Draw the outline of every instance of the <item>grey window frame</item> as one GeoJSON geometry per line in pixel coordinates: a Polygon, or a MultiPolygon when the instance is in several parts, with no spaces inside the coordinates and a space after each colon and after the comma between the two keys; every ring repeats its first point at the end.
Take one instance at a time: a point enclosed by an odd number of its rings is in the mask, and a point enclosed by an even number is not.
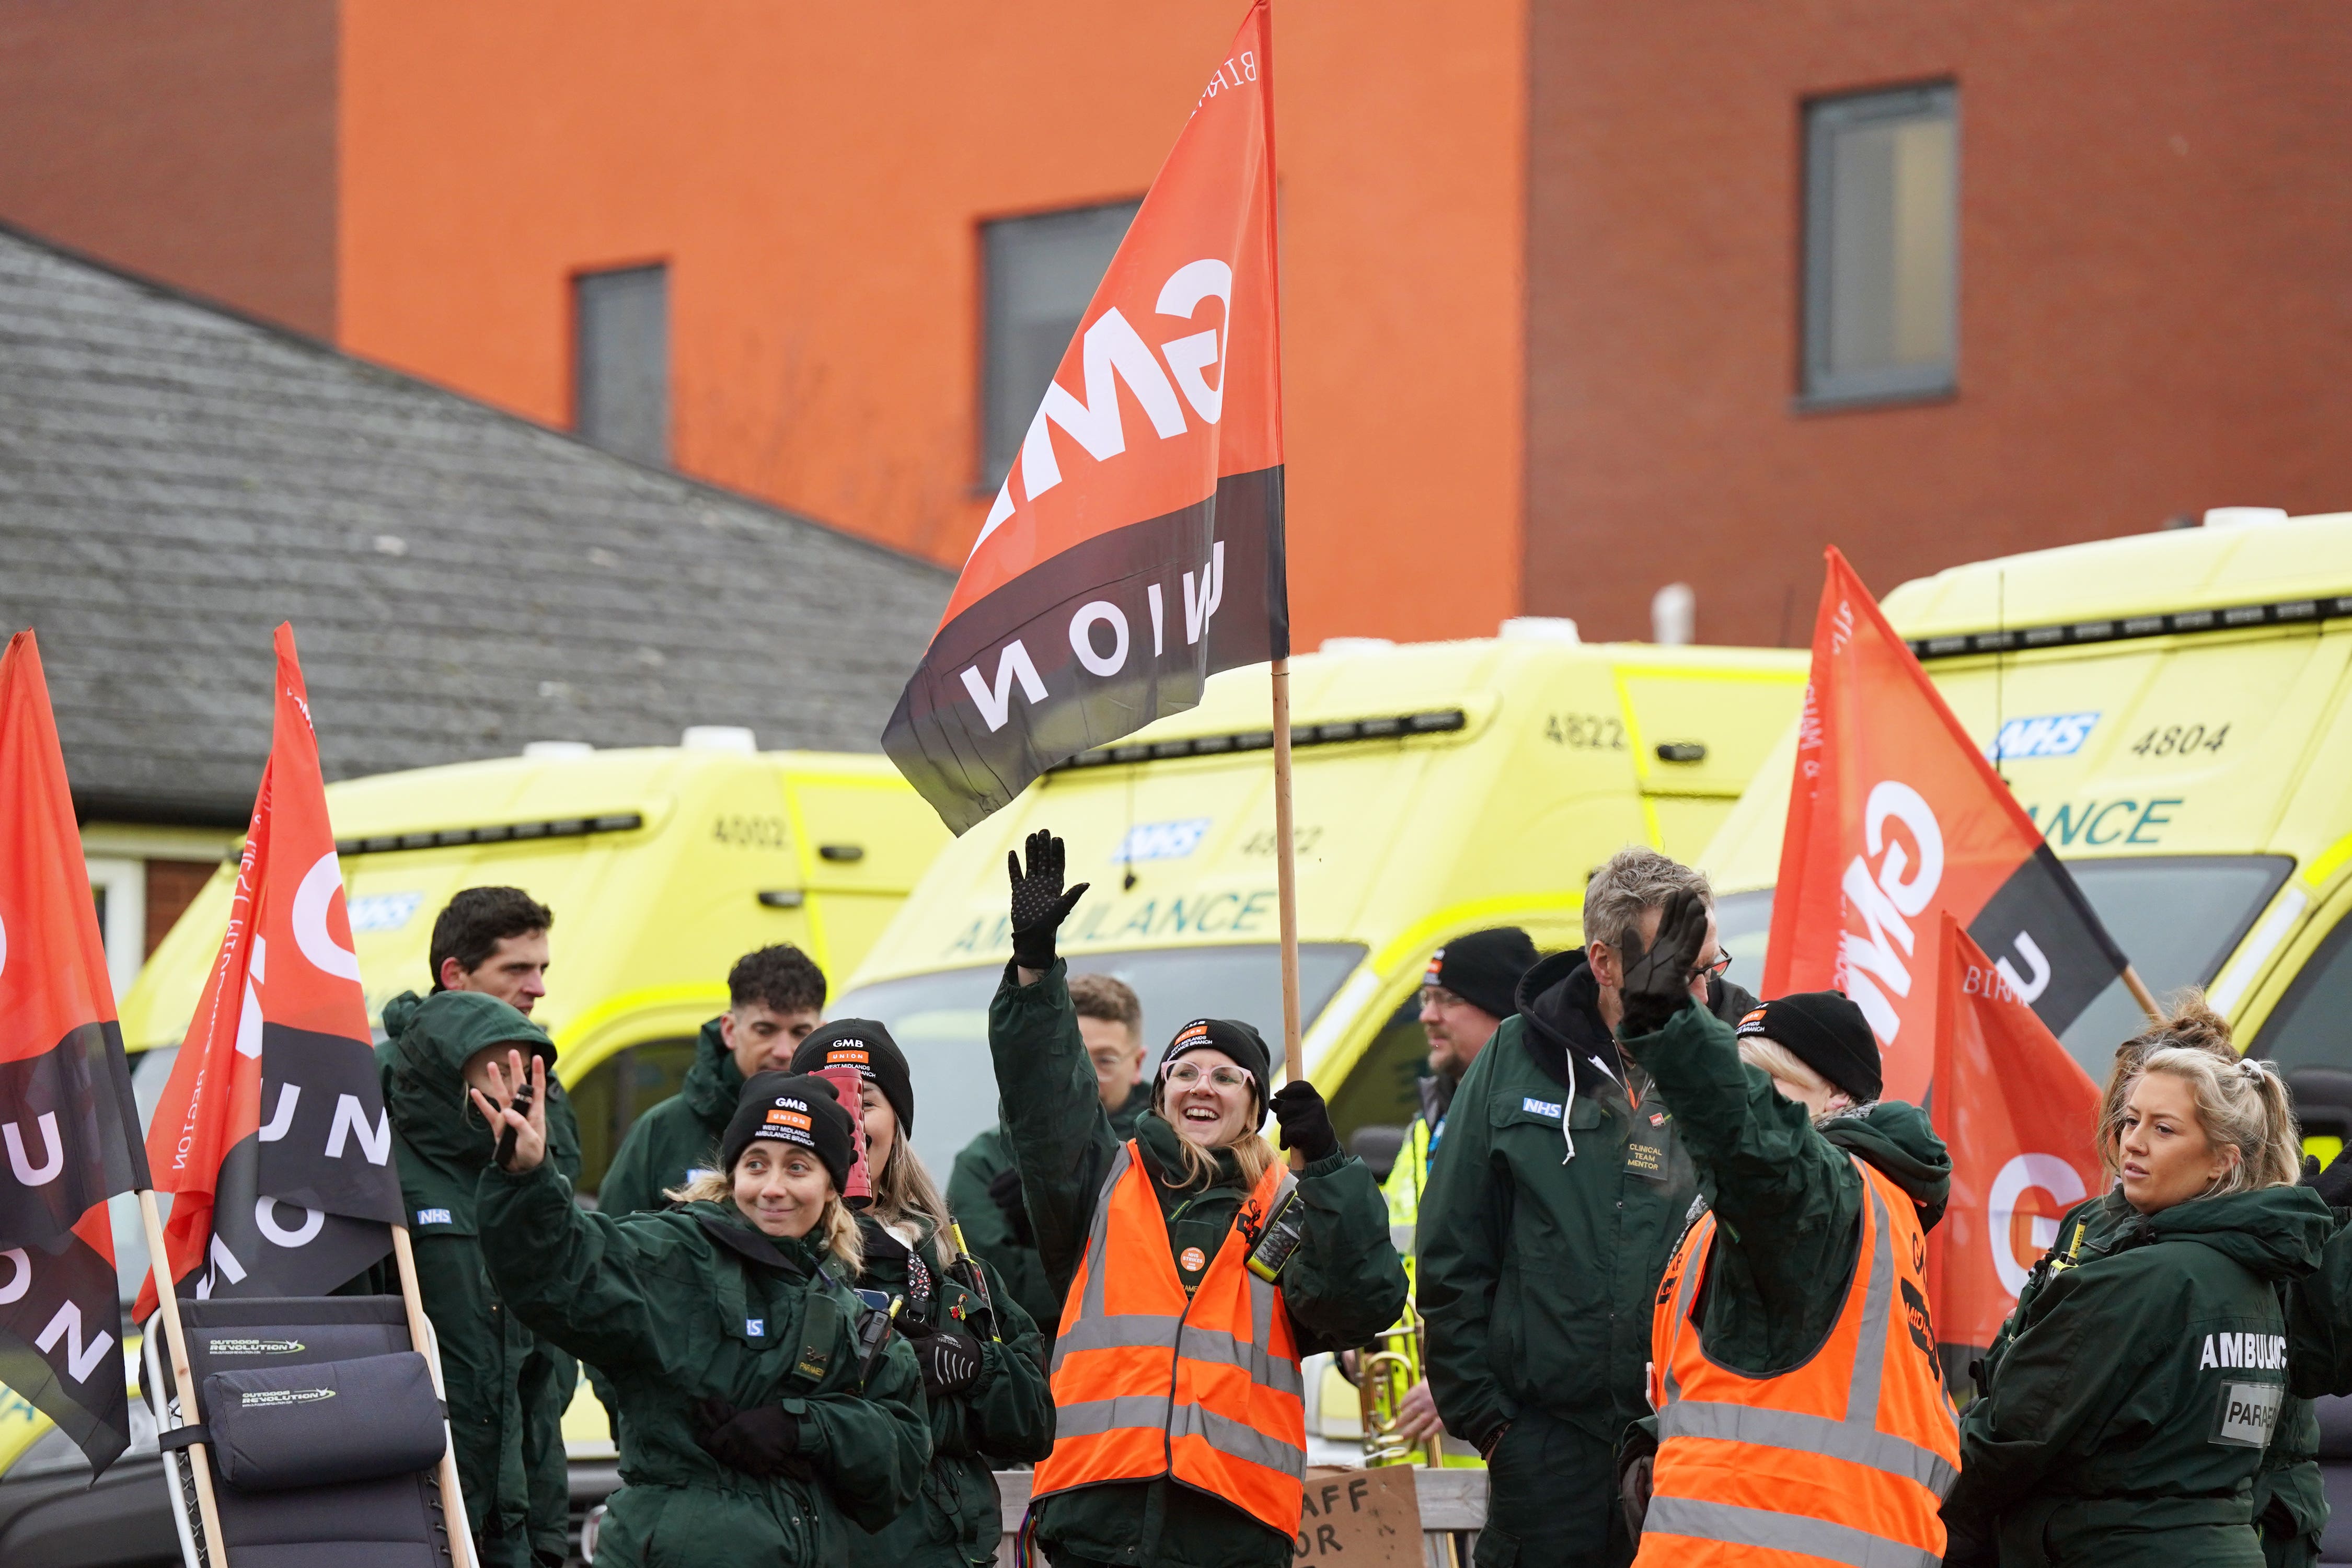
{"type": "Polygon", "coordinates": [[[572,274],[572,432],[592,445],[628,459],[660,468],[670,467],[674,447],[673,342],[669,264],[665,260],[618,267],[583,268],[572,274]],[[659,400],[657,449],[648,452],[612,439],[612,432],[600,433],[592,428],[595,415],[589,337],[590,294],[598,283],[657,275],[660,285],[659,400]]]}
{"type": "MultiPolygon", "coordinates": [[[[1006,214],[980,220],[975,234],[980,271],[977,375],[975,392],[975,489],[992,494],[1004,482],[1035,409],[1035,403],[1011,411],[1008,417],[1021,421],[1022,436],[1015,436],[1010,452],[993,452],[997,337],[1005,282],[996,259],[993,235],[1043,220],[1066,220],[1125,208],[1129,217],[1120,243],[1140,207],[1142,197],[1135,196],[1035,211],[1006,214]]],[[[1082,317],[1088,300],[1079,301],[1077,321],[1082,317]]]]}
{"type": "Polygon", "coordinates": [[[1803,103],[1803,235],[1800,259],[1802,290],[1801,389],[1797,400],[1800,409],[1822,409],[1935,399],[1956,394],[1958,382],[1960,278],[1960,131],[1958,82],[1946,80],[1813,99],[1803,103]],[[1874,121],[1916,119],[1938,112],[1953,124],[1954,203],[1951,313],[1953,338],[1950,357],[1942,363],[1842,372],[1831,369],[1832,284],[1834,182],[1830,177],[1837,132],[1874,121]]]}

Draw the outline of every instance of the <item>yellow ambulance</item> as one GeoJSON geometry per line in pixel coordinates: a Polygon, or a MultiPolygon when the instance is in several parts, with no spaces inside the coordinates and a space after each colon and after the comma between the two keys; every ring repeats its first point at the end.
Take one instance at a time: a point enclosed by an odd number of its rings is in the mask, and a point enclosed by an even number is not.
{"type": "MultiPolygon", "coordinates": [[[[1355,641],[1293,661],[1295,789],[1306,1064],[1330,1100],[1339,1131],[1409,1121],[1425,1047],[1413,1004],[1429,955],[1450,938],[1485,926],[1520,924],[1546,949],[1577,942],[1581,891],[1591,869],[1628,843],[1696,858],[1799,705],[1806,661],[1801,652],[1578,643],[1569,622],[1512,622],[1497,638],[1399,647],[1355,641]]],[[[996,1117],[996,1093],[985,1037],[986,1010],[1009,952],[1005,854],[1038,827],[1066,838],[1071,879],[1093,884],[1060,935],[1074,968],[1117,973],[1139,993],[1152,1045],[1199,1013],[1244,1017],[1278,1044],[1280,1022],[1269,681],[1260,666],[1212,678],[1201,705],[1053,772],[941,853],[835,1005],[835,1015],[880,1017],[909,1055],[927,1105],[916,1145],[935,1172],[996,1117]]]]}
{"type": "MultiPolygon", "coordinates": [[[[372,1024],[392,996],[429,986],[428,942],[436,915],[462,888],[518,885],[554,911],[547,993],[532,1015],[551,1035],[583,1126],[584,1190],[592,1191],[635,1116],[677,1090],[702,1023],[726,1007],[725,973],[740,953],[780,941],[802,946],[835,983],[861,960],[948,836],[929,809],[880,755],[753,752],[749,731],[689,731],[690,746],[619,750],[534,747],[535,754],[379,775],[330,785],[327,791],[372,1024]]],[[[236,867],[227,862],[173,928],[120,1006],[143,1114],[169,1070],[168,1057],[140,1058],[176,1044],[193,1015],[225,926],[236,867]]]]}
{"type": "MultiPolygon", "coordinates": [[[[2280,1062],[2323,1152],[2352,1123],[2352,512],[2296,518],[2263,509],[2225,509],[2197,526],[1978,562],[1899,586],[1883,606],[2152,989],[2203,985],[2247,1048],[2280,1062]]],[[[1795,744],[1791,725],[1701,861],[1717,883],[1725,939],[1742,973],[1760,973],[1795,744]]],[[[2142,1016],[2117,982],[2065,1034],[2064,1044],[2102,1079],[2115,1044],[2137,1032],[2142,1016]]]]}

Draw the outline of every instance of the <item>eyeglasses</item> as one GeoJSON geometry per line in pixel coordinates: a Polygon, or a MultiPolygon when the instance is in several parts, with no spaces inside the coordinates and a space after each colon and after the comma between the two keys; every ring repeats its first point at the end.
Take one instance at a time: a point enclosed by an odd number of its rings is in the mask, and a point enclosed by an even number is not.
{"type": "Polygon", "coordinates": [[[1419,994],[1423,1006],[1434,1006],[1440,1009],[1466,1005],[1464,998],[1444,987],[1430,985],[1423,987],[1419,994]]]}
{"type": "MultiPolygon", "coordinates": [[[[1165,1082],[1171,1087],[1181,1090],[1194,1087],[1202,1080],[1204,1071],[1199,1065],[1181,1061],[1166,1070],[1165,1082]]],[[[1247,1074],[1236,1067],[1220,1066],[1205,1070],[1209,1083],[1222,1089],[1239,1089],[1248,1086],[1250,1079],[1247,1074]]]]}
{"type": "Polygon", "coordinates": [[[1694,972],[1694,979],[1704,977],[1722,978],[1733,963],[1733,957],[1727,953],[1720,956],[1713,963],[1698,966],[1694,972]]]}

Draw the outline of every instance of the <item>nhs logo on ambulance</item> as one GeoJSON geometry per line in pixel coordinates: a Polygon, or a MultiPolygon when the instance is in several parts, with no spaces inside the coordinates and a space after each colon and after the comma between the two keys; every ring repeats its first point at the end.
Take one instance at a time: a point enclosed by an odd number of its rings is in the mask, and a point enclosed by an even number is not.
{"type": "Polygon", "coordinates": [[[1132,826],[1111,858],[1114,864],[1181,859],[1192,856],[1212,825],[1213,818],[1194,818],[1132,826]]]}
{"type": "Polygon", "coordinates": [[[1986,749],[1988,760],[1998,761],[2069,756],[2076,753],[2101,715],[2098,711],[2011,719],[2003,723],[1992,745],[1986,749]]]}

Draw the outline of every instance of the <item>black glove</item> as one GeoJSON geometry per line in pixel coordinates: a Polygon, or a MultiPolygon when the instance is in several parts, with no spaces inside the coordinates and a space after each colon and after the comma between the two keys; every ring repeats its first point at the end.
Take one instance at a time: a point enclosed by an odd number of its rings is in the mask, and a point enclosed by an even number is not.
{"type": "Polygon", "coordinates": [[[694,1409],[698,1445],[720,1463],[741,1473],[763,1477],[792,1475],[805,1478],[810,1472],[805,1461],[797,1458],[799,1418],[773,1403],[740,1411],[727,1402],[713,1396],[698,1401],[694,1409]]]}
{"type": "Polygon", "coordinates": [[[1270,1105],[1279,1128],[1279,1143],[1284,1150],[1296,1149],[1309,1164],[1339,1152],[1339,1144],[1328,1115],[1326,1103],[1312,1083],[1302,1079],[1288,1081],[1272,1096],[1270,1105]]]}
{"type": "Polygon", "coordinates": [[[919,1337],[909,1336],[909,1342],[915,1352],[927,1393],[954,1392],[969,1386],[979,1375],[982,1363],[980,1343],[975,1338],[958,1330],[937,1326],[919,1337]]]}
{"type": "Polygon", "coordinates": [[[1022,1247],[1034,1247],[1035,1238],[1026,1208],[1021,1176],[1017,1168],[1010,1168],[992,1178],[987,1188],[988,1195],[1003,1215],[1012,1240],[1022,1247]]]}
{"type": "Polygon", "coordinates": [[[1628,931],[1621,958],[1622,968],[1621,1038],[1646,1035],[1660,1029],[1691,998],[1689,989],[1705,941],[1709,912],[1703,898],[1684,889],[1672,894],[1663,908],[1655,941],[1644,949],[1637,931],[1628,931]]]}
{"type": "MultiPolygon", "coordinates": [[[[502,1123],[494,1154],[495,1163],[502,1171],[514,1171],[514,1155],[519,1131],[511,1123],[502,1123]]],[[[527,1118],[534,1097],[530,1082],[527,1079],[517,1088],[510,1108],[527,1118]]]]}
{"type": "Polygon", "coordinates": [[[2314,1189],[2332,1209],[2352,1206],[2352,1144],[2347,1144],[2324,1170],[2318,1168],[2315,1158],[2305,1157],[2302,1184],[2314,1189]]]}
{"type": "Polygon", "coordinates": [[[1059,925],[1090,885],[1084,883],[1064,892],[1066,859],[1064,842],[1042,829],[1028,836],[1025,846],[1027,871],[1023,870],[1020,857],[1008,850],[1008,872],[1011,884],[1011,919],[1014,961],[1020,967],[1041,972],[1050,968],[1055,960],[1055,938],[1059,925]]]}

